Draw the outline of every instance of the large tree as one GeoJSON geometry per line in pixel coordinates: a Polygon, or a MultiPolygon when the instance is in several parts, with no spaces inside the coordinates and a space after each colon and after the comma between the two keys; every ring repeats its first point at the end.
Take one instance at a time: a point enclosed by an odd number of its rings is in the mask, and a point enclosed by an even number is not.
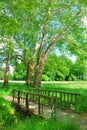
{"type": "MultiPolygon", "coordinates": [[[[80,47],[84,47],[83,46],[80,41],[82,39],[82,36],[81,39],[80,38],[84,31],[84,29],[81,25],[81,19],[85,14],[85,9],[83,5],[77,1],[76,2],[72,1],[47,1],[43,2],[39,2],[39,7],[38,5],[39,11],[39,15],[37,20],[41,21],[39,23],[40,27],[39,38],[38,42],[39,46],[37,56],[37,60],[35,68],[33,84],[34,87],[42,85],[41,84],[41,76],[43,72],[44,68],[44,66],[48,58],[48,56],[51,51],[54,47],[56,44],[62,51],[66,51],[65,50],[68,52],[76,53],[78,52],[80,47]],[[69,40],[69,36],[74,38],[75,44],[73,41],[72,44],[69,40]],[[78,40],[76,34],[78,34],[80,40],[76,41],[78,40]],[[41,7],[41,11],[40,9],[41,7]]],[[[85,42],[84,44],[86,44],[85,42]]]]}
{"type": "Polygon", "coordinates": [[[0,12],[0,20],[1,18],[0,23],[0,37],[1,41],[0,41],[2,49],[1,54],[2,58],[1,56],[1,60],[3,60],[3,63],[6,64],[6,68],[4,78],[4,86],[8,86],[10,71],[11,59],[14,52],[14,38],[13,38],[17,30],[15,29],[17,29],[17,25],[14,13],[12,13],[12,11],[14,12],[14,7],[13,10],[10,4],[10,2],[5,1],[1,1],[0,4],[0,8],[1,6],[0,10],[1,14],[0,12]],[[4,56],[4,61],[3,59],[4,56]]]}
{"type": "MultiPolygon", "coordinates": [[[[59,0],[32,0],[24,0],[26,1],[21,0],[17,1],[13,1],[9,0],[9,2],[5,1],[1,1],[3,4],[5,8],[8,13],[6,16],[6,12],[1,10],[3,15],[1,15],[1,21],[6,20],[6,25],[10,25],[4,29],[9,30],[7,34],[8,36],[10,32],[11,29],[14,33],[10,36],[14,36],[16,40],[15,41],[17,45],[20,49],[21,55],[22,57],[24,54],[24,59],[26,59],[27,73],[27,84],[31,83],[32,78],[33,80],[33,85],[34,87],[41,86],[41,77],[44,70],[44,67],[49,55],[53,48],[57,45],[57,47],[63,51],[67,50],[67,52],[71,52],[77,54],[77,50],[80,50],[77,48],[83,47],[81,43],[82,40],[83,42],[84,36],[83,38],[83,33],[85,29],[82,25],[82,20],[86,14],[85,12],[86,10],[85,3],[81,1],[75,0],[77,1],[71,0],[73,1],[67,0],[63,1],[59,0]],[[12,26],[12,22],[16,24],[13,24],[12,26]],[[74,43],[71,39],[73,39],[74,43]],[[76,48],[75,50],[72,48],[76,48]],[[4,17],[5,14],[6,17],[4,17]],[[16,34],[15,31],[16,29],[16,34]]],[[[85,49],[83,48],[82,53],[83,53],[85,49]]],[[[84,41],[84,47],[85,45],[86,44],[84,41]]]]}

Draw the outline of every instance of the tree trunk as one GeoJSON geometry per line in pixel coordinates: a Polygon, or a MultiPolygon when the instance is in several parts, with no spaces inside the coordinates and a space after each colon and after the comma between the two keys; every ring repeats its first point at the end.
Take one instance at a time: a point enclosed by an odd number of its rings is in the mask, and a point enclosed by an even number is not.
{"type": "Polygon", "coordinates": [[[10,64],[11,58],[10,51],[8,54],[6,66],[6,69],[4,77],[4,86],[7,87],[9,82],[10,69],[10,64]]]}
{"type": "Polygon", "coordinates": [[[33,60],[32,62],[28,62],[27,65],[27,70],[26,79],[26,83],[24,83],[28,86],[29,85],[31,85],[32,81],[33,71],[34,67],[33,60]]]}
{"type": "Polygon", "coordinates": [[[37,87],[41,87],[41,83],[42,73],[43,73],[45,64],[47,59],[45,55],[43,57],[43,55],[39,58],[39,62],[36,64],[35,69],[33,82],[33,86],[34,88],[37,87]]]}

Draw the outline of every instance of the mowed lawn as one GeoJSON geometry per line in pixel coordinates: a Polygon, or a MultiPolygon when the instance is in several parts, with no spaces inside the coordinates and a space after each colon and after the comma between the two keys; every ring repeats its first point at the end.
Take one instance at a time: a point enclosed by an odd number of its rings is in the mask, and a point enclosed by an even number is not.
{"type": "Polygon", "coordinates": [[[71,88],[80,88],[87,89],[87,81],[54,81],[50,82],[42,82],[42,86],[47,85],[49,85],[49,87],[54,87],[52,88],[57,87],[71,88]]]}
{"type": "MultiPolygon", "coordinates": [[[[54,82],[56,81],[51,81],[49,82],[42,82],[41,88],[45,89],[49,89],[63,91],[79,93],[83,94],[84,92],[86,95],[87,91],[87,81],[60,81],[54,82]]],[[[0,83],[0,95],[2,95],[2,93],[7,95],[10,94],[11,94],[12,89],[17,89],[25,91],[29,91],[31,87],[29,86],[25,86],[24,82],[20,83],[22,82],[10,82],[8,87],[3,88],[5,87],[3,87],[3,83],[0,83]]]]}
{"type": "Polygon", "coordinates": [[[73,92],[78,93],[82,93],[82,94],[87,92],[87,81],[61,81],[57,82],[49,82],[51,83],[47,82],[48,83],[44,82],[46,83],[42,83],[42,88],[49,89],[57,90],[62,91],[73,92]]]}

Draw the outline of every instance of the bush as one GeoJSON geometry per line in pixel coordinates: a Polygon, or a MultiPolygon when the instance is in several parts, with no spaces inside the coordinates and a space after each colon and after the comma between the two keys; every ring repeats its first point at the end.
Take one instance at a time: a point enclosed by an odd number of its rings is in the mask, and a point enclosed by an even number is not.
{"type": "Polygon", "coordinates": [[[70,75],[72,76],[69,76],[68,80],[71,81],[76,81],[77,79],[75,75],[70,75]]]}
{"type": "Polygon", "coordinates": [[[43,74],[42,77],[42,81],[49,81],[49,77],[45,74],[43,74]]]}

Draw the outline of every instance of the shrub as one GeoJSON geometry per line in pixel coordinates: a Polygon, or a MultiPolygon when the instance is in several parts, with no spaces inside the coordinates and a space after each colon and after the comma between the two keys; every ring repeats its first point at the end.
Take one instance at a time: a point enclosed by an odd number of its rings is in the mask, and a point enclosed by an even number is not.
{"type": "Polygon", "coordinates": [[[42,77],[42,81],[49,81],[49,77],[45,74],[43,74],[42,77]]]}

